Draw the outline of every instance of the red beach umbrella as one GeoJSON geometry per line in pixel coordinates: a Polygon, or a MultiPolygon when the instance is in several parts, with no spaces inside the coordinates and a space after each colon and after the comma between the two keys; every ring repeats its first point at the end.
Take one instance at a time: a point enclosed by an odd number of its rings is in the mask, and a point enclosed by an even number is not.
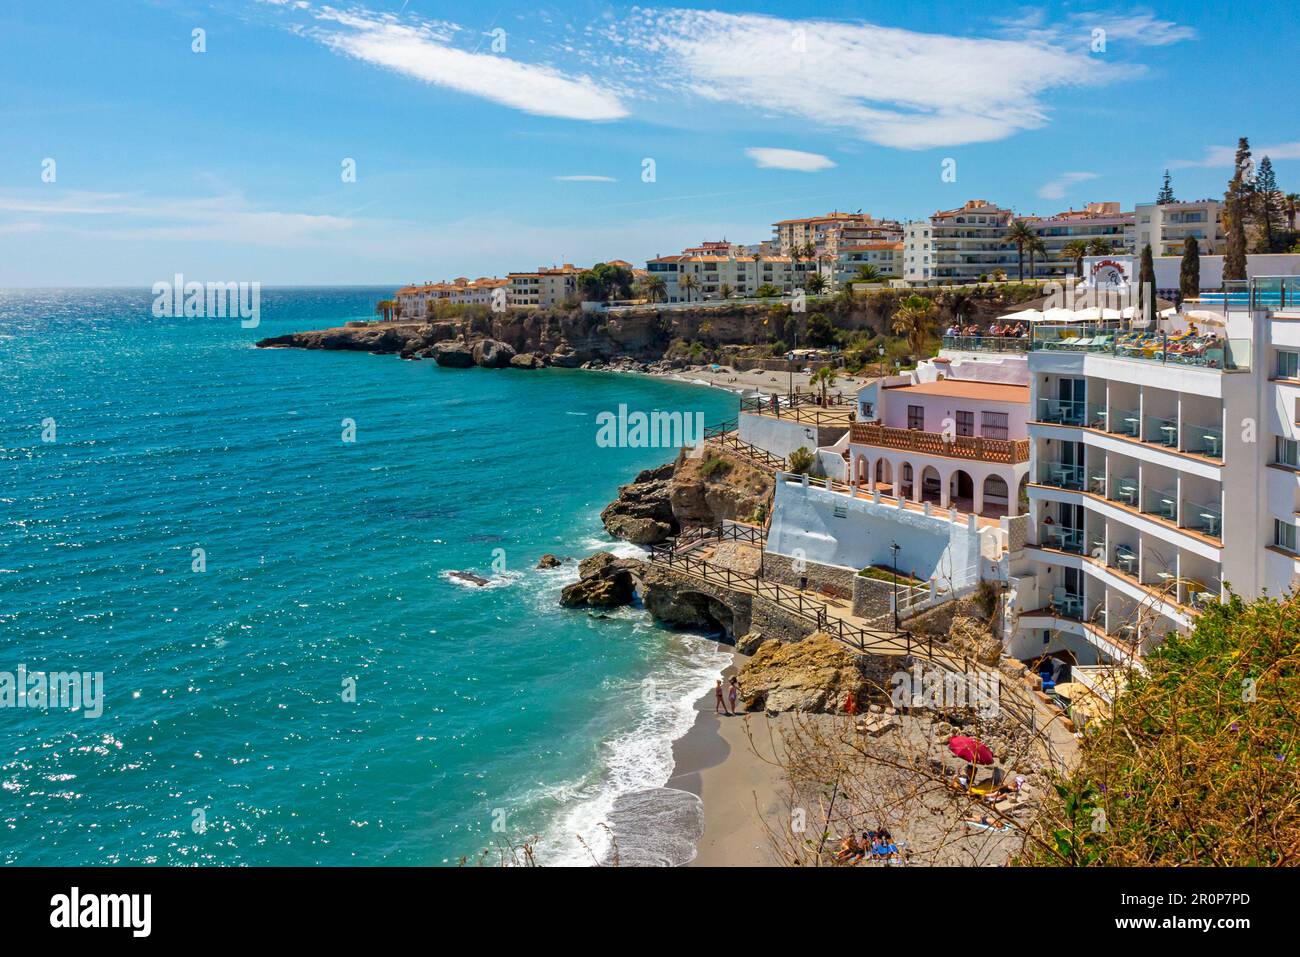
{"type": "Polygon", "coordinates": [[[948,743],[948,747],[953,755],[971,764],[991,765],[995,763],[995,758],[988,746],[974,738],[963,736],[953,736],[948,743]]]}

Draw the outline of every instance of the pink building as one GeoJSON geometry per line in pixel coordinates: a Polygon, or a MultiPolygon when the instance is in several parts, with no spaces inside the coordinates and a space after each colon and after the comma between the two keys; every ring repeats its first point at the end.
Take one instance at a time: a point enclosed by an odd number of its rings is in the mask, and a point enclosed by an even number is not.
{"type": "Polygon", "coordinates": [[[991,518],[1019,514],[1019,492],[1026,483],[1029,469],[1028,421],[1030,392],[1024,356],[979,357],[947,353],[908,374],[880,380],[859,392],[858,421],[853,423],[845,450],[847,479],[861,488],[991,518]]]}

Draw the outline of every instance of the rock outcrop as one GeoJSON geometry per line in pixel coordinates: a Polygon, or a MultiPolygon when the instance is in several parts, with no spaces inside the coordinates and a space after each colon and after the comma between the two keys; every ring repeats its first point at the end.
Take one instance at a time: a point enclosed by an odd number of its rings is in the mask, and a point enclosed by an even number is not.
{"type": "Polygon", "coordinates": [[[536,566],[537,569],[549,569],[561,566],[564,561],[552,553],[546,553],[541,558],[536,566]]]}
{"type": "Polygon", "coordinates": [[[547,365],[546,357],[532,352],[514,354],[509,361],[509,366],[512,368],[532,370],[543,368],[547,365]]]}
{"type": "Polygon", "coordinates": [[[439,366],[458,368],[467,368],[476,364],[472,348],[460,340],[444,340],[433,344],[429,351],[431,356],[439,366]]]}
{"type": "Polygon", "coordinates": [[[512,347],[497,340],[488,338],[477,341],[473,346],[471,352],[474,363],[481,367],[488,368],[502,368],[509,365],[516,353],[512,347]]]}
{"type": "Polygon", "coordinates": [[[665,541],[679,530],[671,504],[671,480],[675,466],[670,463],[654,469],[642,470],[630,484],[620,487],[618,498],[602,511],[601,519],[607,531],[612,535],[638,545],[654,544],[665,541]]]}
{"type": "Polygon", "coordinates": [[[628,604],[633,600],[635,589],[633,574],[641,571],[644,566],[642,562],[632,559],[621,559],[608,552],[598,552],[579,563],[579,581],[565,587],[561,593],[560,604],[565,607],[617,607],[628,604]]]}
{"type": "Polygon", "coordinates": [[[727,638],[733,637],[733,612],[728,606],[715,598],[689,587],[683,587],[682,580],[661,566],[645,564],[638,575],[642,603],[648,613],[658,621],[674,627],[711,630],[721,629],[727,638]]]}
{"type": "Polygon", "coordinates": [[[760,645],[740,673],[741,703],[745,710],[774,713],[790,711],[840,713],[850,692],[858,703],[867,702],[870,687],[867,677],[854,654],[824,632],[815,632],[802,640],[794,642],[767,641],[760,645]]]}

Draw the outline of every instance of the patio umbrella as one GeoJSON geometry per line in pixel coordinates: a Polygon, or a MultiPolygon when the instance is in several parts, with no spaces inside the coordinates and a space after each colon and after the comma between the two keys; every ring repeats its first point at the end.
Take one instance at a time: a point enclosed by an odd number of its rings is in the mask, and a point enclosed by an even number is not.
{"type": "Polygon", "coordinates": [[[1032,323],[1042,321],[1043,315],[1039,310],[1033,309],[1027,309],[1015,313],[1004,315],[998,318],[1000,322],[1027,322],[1032,323]]]}
{"type": "Polygon", "coordinates": [[[954,755],[970,764],[976,764],[991,765],[996,761],[989,747],[976,739],[964,736],[953,736],[948,743],[949,749],[954,755]]]}

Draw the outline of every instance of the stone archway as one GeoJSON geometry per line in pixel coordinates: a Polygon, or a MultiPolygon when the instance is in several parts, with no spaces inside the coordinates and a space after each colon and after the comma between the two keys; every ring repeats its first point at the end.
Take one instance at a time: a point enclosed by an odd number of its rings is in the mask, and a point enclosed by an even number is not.
{"type": "Polygon", "coordinates": [[[943,494],[943,486],[941,477],[938,469],[932,466],[925,466],[922,470],[920,478],[920,493],[918,497],[920,501],[936,504],[942,504],[943,494]]]}
{"type": "Polygon", "coordinates": [[[988,475],[983,483],[981,507],[981,513],[997,517],[1012,514],[1010,510],[1009,491],[1007,483],[1003,477],[995,474],[988,475]]]}
{"type": "Polygon", "coordinates": [[[977,512],[975,483],[970,473],[962,469],[955,469],[949,478],[948,499],[950,505],[956,507],[959,511],[967,513],[977,512]]]}
{"type": "Polygon", "coordinates": [[[899,471],[900,477],[896,494],[910,500],[914,499],[913,491],[916,484],[914,480],[914,471],[913,466],[909,463],[905,462],[900,465],[899,471]]]}

